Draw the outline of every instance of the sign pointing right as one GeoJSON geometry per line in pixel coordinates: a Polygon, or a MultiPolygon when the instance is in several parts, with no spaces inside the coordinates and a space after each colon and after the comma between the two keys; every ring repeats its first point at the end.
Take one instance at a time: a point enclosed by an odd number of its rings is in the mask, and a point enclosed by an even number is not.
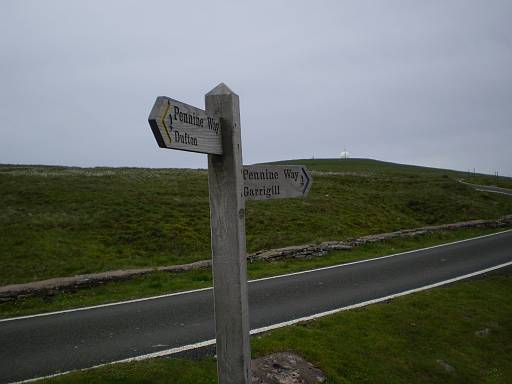
{"type": "Polygon", "coordinates": [[[258,200],[263,200],[279,198],[305,197],[308,193],[312,184],[312,177],[305,166],[243,166],[242,172],[243,180],[243,188],[242,195],[245,199],[258,200]]]}

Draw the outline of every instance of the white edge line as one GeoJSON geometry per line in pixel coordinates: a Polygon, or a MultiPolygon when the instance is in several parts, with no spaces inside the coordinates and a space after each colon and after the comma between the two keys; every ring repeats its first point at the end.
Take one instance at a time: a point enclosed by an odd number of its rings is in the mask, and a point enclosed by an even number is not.
{"type": "Polygon", "coordinates": [[[497,193],[504,194],[510,196],[512,196],[512,190],[495,186],[489,186],[474,184],[469,183],[462,180],[458,180],[459,183],[465,184],[472,187],[477,191],[486,192],[497,193]],[[487,188],[491,188],[493,187],[501,189],[503,190],[501,191],[496,191],[491,189],[487,189],[487,188]]]}
{"type": "Polygon", "coordinates": [[[501,194],[509,196],[512,196],[512,193],[508,192],[497,191],[485,189],[477,189],[475,188],[476,191],[486,192],[495,193],[501,194]]]}
{"type": "Polygon", "coordinates": [[[35,314],[33,315],[22,316],[4,319],[0,319],[0,323],[10,321],[20,320],[38,317],[48,316],[81,311],[89,310],[99,308],[114,306],[133,303],[162,298],[185,294],[189,294],[213,289],[211,287],[208,287],[187,291],[178,292],[143,298],[124,301],[109,303],[102,304],[91,306],[70,309],[51,312],[35,314]]]}
{"type": "Polygon", "coordinates": [[[331,266],[323,267],[315,269],[296,272],[291,273],[283,275],[273,276],[262,278],[256,280],[252,280],[249,282],[256,281],[260,281],[273,279],[285,277],[289,276],[309,273],[317,271],[325,270],[342,267],[374,261],[389,258],[403,255],[412,253],[424,251],[457,244],[470,241],[498,235],[512,231],[512,229],[507,230],[471,238],[456,241],[448,243],[440,244],[428,247],[406,251],[389,255],[372,258],[350,262],[345,263],[331,266]]]}
{"type": "MultiPolygon", "coordinates": [[[[421,287],[408,290],[379,298],[366,301],[324,312],[287,321],[251,330],[249,334],[253,335],[296,324],[302,322],[309,321],[341,312],[362,307],[418,292],[434,288],[462,280],[483,274],[512,265],[512,261],[446,280],[421,287]]],[[[17,384],[28,383],[63,375],[73,372],[81,372],[109,365],[139,361],[145,360],[157,357],[163,357],[198,348],[214,345],[216,341],[215,339],[210,339],[205,341],[148,354],[138,356],[117,361],[101,364],[95,366],[73,371],[68,371],[46,376],[10,383],[17,384]]]]}
{"type": "Polygon", "coordinates": [[[67,371],[45,376],[39,377],[11,383],[9,384],[15,384],[28,383],[37,381],[56,377],[68,374],[74,372],[82,372],[99,368],[104,366],[145,360],[153,358],[166,356],[190,350],[208,346],[215,344],[216,339],[211,339],[205,341],[183,346],[148,354],[125,359],[107,363],[100,364],[90,367],[77,370],[67,371]]]}
{"type": "Polygon", "coordinates": [[[307,321],[337,313],[343,311],[349,310],[362,307],[406,295],[434,288],[462,280],[486,273],[509,266],[512,266],[512,261],[467,274],[446,280],[421,287],[412,289],[394,294],[379,298],[370,300],[363,302],[320,313],[272,325],[252,330],[250,334],[256,334],[283,327],[296,324],[302,322],[307,321]]]}
{"type": "MultiPolygon", "coordinates": [[[[420,252],[437,248],[444,247],[489,237],[495,236],[512,231],[512,229],[502,231],[475,237],[437,245],[388,255],[335,265],[308,270],[273,276],[251,280],[248,281],[248,283],[280,278],[336,268],[369,262],[399,256],[416,252],[420,252]]],[[[203,291],[212,290],[212,286],[198,289],[178,292],[143,298],[124,301],[70,309],[24,316],[2,319],[0,319],[0,323],[4,322],[27,319],[39,317],[48,316],[94,309],[127,304],[146,301],[199,292],[203,291]]]]}

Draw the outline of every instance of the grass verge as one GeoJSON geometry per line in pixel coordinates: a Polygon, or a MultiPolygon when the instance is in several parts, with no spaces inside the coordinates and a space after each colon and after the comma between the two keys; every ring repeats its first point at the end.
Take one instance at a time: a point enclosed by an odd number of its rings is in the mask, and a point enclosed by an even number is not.
{"type": "MultiPolygon", "coordinates": [[[[326,373],[329,383],[345,384],[354,383],[404,383],[469,383],[508,384],[512,379],[512,275],[503,270],[500,274],[458,283],[398,298],[391,301],[341,313],[273,331],[252,338],[253,357],[257,357],[277,351],[293,351],[303,356],[326,373]]],[[[88,371],[73,373],[44,381],[52,384],[79,383],[216,383],[215,362],[211,357],[197,361],[162,359],[126,364],[112,365],[88,371]]]]}
{"type": "MultiPolygon", "coordinates": [[[[2,198],[0,216],[0,286],[58,277],[128,268],[181,264],[207,258],[210,253],[210,235],[207,172],[198,170],[107,168],[84,168],[0,165],[0,191],[2,198]]],[[[246,210],[247,248],[249,252],[292,245],[344,239],[376,233],[475,219],[496,218],[512,212],[512,200],[509,196],[479,192],[457,181],[464,173],[452,171],[402,165],[362,159],[344,160],[298,160],[314,172],[314,182],[307,199],[279,199],[268,201],[248,201],[246,210]]]]}
{"type": "MultiPolygon", "coordinates": [[[[112,282],[95,287],[79,289],[73,292],[62,292],[52,296],[44,297],[35,297],[0,303],[0,318],[5,318],[88,306],[120,301],[201,288],[210,287],[212,283],[211,269],[176,273],[157,272],[126,281],[112,282]]],[[[469,229],[454,231],[445,231],[407,238],[396,239],[360,246],[348,251],[333,251],[324,256],[308,259],[289,259],[271,262],[259,261],[248,264],[248,274],[250,279],[254,279],[301,271],[392,254],[470,238],[505,230],[503,229],[469,229]]]]}

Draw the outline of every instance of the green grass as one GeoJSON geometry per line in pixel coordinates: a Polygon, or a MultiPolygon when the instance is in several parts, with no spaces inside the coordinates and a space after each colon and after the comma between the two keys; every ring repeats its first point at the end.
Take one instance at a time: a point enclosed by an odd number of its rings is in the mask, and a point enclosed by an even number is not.
{"type": "Polygon", "coordinates": [[[269,164],[291,164],[306,165],[310,170],[324,172],[355,173],[359,175],[376,176],[381,175],[390,175],[405,176],[403,175],[417,177],[447,175],[450,176],[457,176],[467,174],[463,172],[452,170],[411,165],[388,162],[369,159],[307,159],[289,160],[274,162],[269,164]]]}
{"type": "MultiPolygon", "coordinates": [[[[395,299],[386,303],[377,304],[280,329],[252,338],[253,357],[257,357],[280,351],[295,351],[324,371],[328,378],[327,383],[347,384],[351,383],[400,384],[418,383],[509,384],[512,380],[512,275],[504,273],[500,275],[455,284],[395,299]],[[455,369],[451,372],[447,372],[437,361],[442,361],[455,369]],[[475,333],[484,329],[489,329],[488,335],[483,337],[475,333]]],[[[68,383],[216,383],[215,362],[211,357],[197,361],[164,359],[116,365],[70,374],[44,381],[51,384],[68,383]]]]}
{"type": "Polygon", "coordinates": [[[217,383],[216,372],[216,361],[212,358],[207,358],[199,362],[195,362],[184,360],[173,360],[155,359],[138,363],[128,363],[117,365],[107,366],[91,371],[87,371],[80,373],[73,373],[53,379],[44,380],[40,383],[82,383],[93,384],[97,383],[126,384],[132,383],[137,384],[179,383],[202,384],[210,384],[217,383]]]}
{"type": "MultiPolygon", "coordinates": [[[[211,269],[176,273],[157,272],[125,281],[111,282],[90,288],[85,288],[70,292],[62,292],[53,296],[45,297],[35,297],[0,303],[0,318],[5,318],[94,305],[125,300],[140,298],[169,293],[208,287],[212,285],[211,269]]],[[[469,238],[496,232],[496,229],[466,229],[466,230],[439,232],[410,238],[396,239],[357,247],[349,251],[333,251],[324,256],[307,259],[289,259],[271,262],[263,261],[253,262],[248,265],[248,274],[250,279],[254,279],[290,273],[376,257],[469,238]]]]}
{"type": "Polygon", "coordinates": [[[365,174],[370,177],[377,175],[385,175],[401,176],[405,175],[422,177],[443,175],[451,178],[462,179],[467,182],[475,184],[495,186],[512,189],[512,178],[504,176],[495,177],[497,176],[478,173],[456,171],[445,169],[433,168],[416,166],[379,161],[364,159],[349,159],[345,160],[333,159],[324,159],[320,160],[299,160],[276,162],[273,164],[296,164],[307,165],[309,169],[321,172],[334,172],[350,174],[353,173],[361,175],[365,174]]]}
{"type": "MultiPolygon", "coordinates": [[[[197,170],[115,168],[79,168],[2,165],[0,169],[0,192],[2,196],[0,215],[0,285],[33,281],[55,277],[135,267],[180,264],[208,258],[210,254],[209,210],[206,171],[197,170]]],[[[503,195],[481,193],[457,182],[465,173],[367,160],[298,160],[293,163],[304,163],[316,173],[310,195],[305,199],[287,199],[247,203],[246,227],[248,251],[331,240],[341,240],[351,237],[428,225],[483,218],[495,218],[512,212],[512,199],[503,195]]]]}
{"type": "Polygon", "coordinates": [[[393,300],[390,304],[380,304],[277,331],[254,341],[253,346],[256,356],[276,351],[291,350],[298,352],[323,370],[332,383],[410,383],[415,382],[436,383],[509,383],[512,379],[512,277],[509,275],[476,282],[463,283],[447,288],[443,288],[393,300]],[[449,375],[436,361],[441,359],[457,370],[449,375]],[[483,338],[476,336],[475,332],[486,328],[490,328],[490,336],[483,338]]]}

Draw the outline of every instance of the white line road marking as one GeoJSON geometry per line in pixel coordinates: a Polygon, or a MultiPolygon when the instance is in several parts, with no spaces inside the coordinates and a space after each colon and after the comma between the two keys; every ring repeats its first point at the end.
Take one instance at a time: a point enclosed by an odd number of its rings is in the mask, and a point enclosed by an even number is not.
{"type": "Polygon", "coordinates": [[[455,282],[476,276],[509,266],[512,266],[512,261],[505,263],[468,274],[453,278],[447,280],[421,287],[405,291],[379,298],[370,300],[344,307],[308,316],[272,325],[256,329],[251,331],[251,334],[256,334],[283,327],[296,324],[300,322],[307,321],[348,310],[362,307],[406,295],[430,289],[455,282]]]}
{"type": "Polygon", "coordinates": [[[477,191],[486,192],[502,194],[509,196],[512,196],[512,192],[509,193],[505,192],[491,190],[485,189],[474,189],[477,191]]]}
{"type": "Polygon", "coordinates": [[[38,317],[56,315],[66,313],[90,310],[98,308],[108,307],[145,301],[185,294],[190,294],[203,291],[210,290],[213,288],[208,287],[204,288],[187,291],[166,294],[144,298],[111,303],[102,304],[91,306],[70,309],[57,311],[24,316],[17,317],[4,319],[0,319],[0,323],[3,322],[19,320],[28,319],[38,317]]]}
{"type": "MultiPolygon", "coordinates": [[[[295,275],[310,273],[318,271],[344,267],[351,265],[369,262],[403,255],[452,245],[479,239],[495,236],[512,231],[512,229],[507,230],[457,241],[452,242],[399,253],[346,263],[309,270],[262,278],[253,280],[249,280],[249,283],[273,279],[282,278],[295,275]]],[[[98,305],[71,309],[16,317],[4,319],[0,319],[0,323],[3,322],[28,319],[38,317],[56,315],[66,313],[75,312],[107,307],[146,301],[199,292],[213,289],[211,287],[172,293],[149,297],[118,302],[102,304],[98,305]]]]}
{"type": "Polygon", "coordinates": [[[467,239],[432,246],[398,253],[389,255],[383,256],[351,262],[330,266],[318,268],[316,269],[297,272],[281,275],[262,278],[256,280],[252,280],[249,282],[256,281],[260,281],[273,279],[296,275],[304,274],[313,272],[318,271],[349,266],[352,265],[364,263],[394,257],[417,252],[429,250],[461,243],[484,238],[494,236],[512,231],[512,229],[508,230],[502,231],[495,233],[489,234],[467,239]]]}
{"type": "Polygon", "coordinates": [[[47,379],[68,374],[74,372],[82,372],[109,365],[139,361],[153,358],[166,356],[204,347],[214,345],[215,343],[215,339],[208,340],[188,345],[144,355],[139,356],[121,360],[97,365],[90,367],[72,371],[61,372],[54,374],[30,379],[11,383],[9,384],[17,384],[34,382],[40,380],[47,379]]]}
{"type": "MultiPolygon", "coordinates": [[[[261,333],[296,324],[302,322],[308,321],[349,310],[362,307],[418,292],[434,288],[490,272],[502,268],[512,265],[512,261],[499,265],[436,283],[413,289],[351,305],[324,312],[287,321],[251,330],[250,333],[252,335],[261,333]]],[[[175,354],[186,351],[213,345],[215,344],[215,339],[210,339],[205,341],[148,354],[138,356],[121,360],[98,365],[92,367],[81,369],[75,371],[85,371],[109,365],[139,361],[159,357],[169,356],[175,354]]],[[[39,380],[50,378],[67,374],[74,371],[69,371],[12,383],[11,384],[29,383],[39,380]]]]}
{"type": "Polygon", "coordinates": [[[504,188],[496,187],[502,189],[502,191],[497,191],[490,189],[486,189],[490,187],[491,186],[486,186],[482,185],[474,184],[469,183],[462,180],[458,180],[460,183],[473,187],[475,190],[483,192],[487,192],[503,194],[505,195],[512,196],[512,190],[504,188]]]}

